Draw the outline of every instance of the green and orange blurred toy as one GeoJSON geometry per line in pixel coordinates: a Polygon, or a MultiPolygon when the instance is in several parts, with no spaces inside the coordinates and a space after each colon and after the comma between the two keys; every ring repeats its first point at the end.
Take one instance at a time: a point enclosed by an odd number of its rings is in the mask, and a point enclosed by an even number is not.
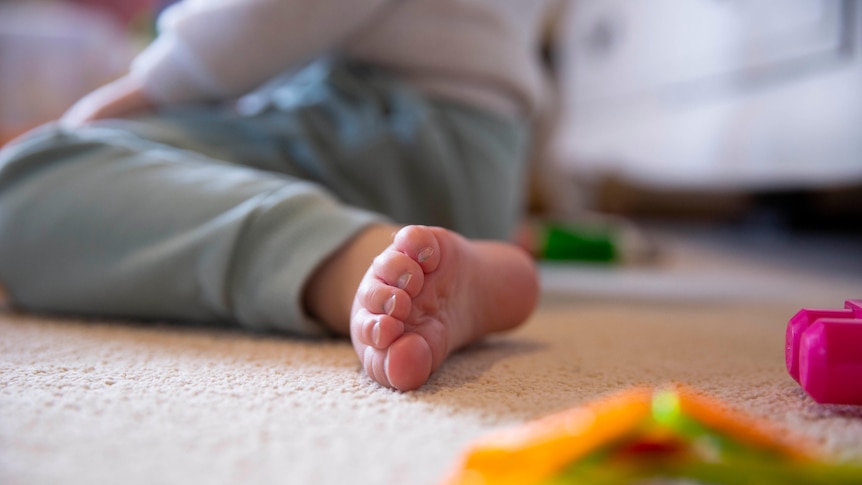
{"type": "Polygon", "coordinates": [[[652,241],[636,226],[623,220],[584,220],[563,221],[535,220],[524,221],[516,234],[515,242],[539,260],[545,261],[611,265],[652,263],[657,257],[657,250],[652,241]]]}
{"type": "Polygon", "coordinates": [[[637,388],[591,404],[552,415],[525,425],[493,434],[476,442],[466,452],[444,485],[554,485],[587,484],[593,485],[655,483],[659,479],[673,483],[786,485],[801,484],[862,484],[862,466],[846,463],[833,463],[823,459],[805,441],[795,440],[762,422],[730,410],[715,400],[682,387],[664,389],[637,388]]]}

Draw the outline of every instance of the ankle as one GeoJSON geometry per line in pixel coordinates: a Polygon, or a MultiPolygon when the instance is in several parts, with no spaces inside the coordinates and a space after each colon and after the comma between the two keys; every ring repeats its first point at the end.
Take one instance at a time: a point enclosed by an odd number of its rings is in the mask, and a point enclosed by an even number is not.
{"type": "Polygon", "coordinates": [[[376,256],[391,244],[393,234],[398,230],[397,226],[380,224],[368,227],[360,232],[321,264],[309,280],[304,293],[304,304],[309,314],[340,335],[349,335],[350,312],[353,300],[360,282],[376,256]]]}

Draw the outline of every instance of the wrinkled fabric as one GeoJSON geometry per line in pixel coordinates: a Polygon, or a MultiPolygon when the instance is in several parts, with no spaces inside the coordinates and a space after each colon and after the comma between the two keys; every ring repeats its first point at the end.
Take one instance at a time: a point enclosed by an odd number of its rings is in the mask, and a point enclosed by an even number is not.
{"type": "Polygon", "coordinates": [[[295,71],[315,59],[335,53],[360,61],[389,68],[423,92],[512,115],[529,115],[540,112],[545,95],[539,51],[546,28],[563,0],[186,0],[170,6],[159,19],[159,36],[136,58],[130,74],[143,84],[149,98],[160,104],[237,97],[249,92],[283,71],[295,71]]]}
{"type": "Polygon", "coordinates": [[[146,118],[101,121],[73,131],[56,124],[45,125],[0,151],[0,279],[17,306],[33,311],[114,317],[238,323],[251,328],[278,329],[304,335],[324,335],[326,330],[306,314],[302,304],[303,287],[320,264],[369,224],[384,222],[429,224],[452,228],[470,237],[508,239],[521,212],[527,132],[520,124],[472,107],[427,99],[382,70],[357,63],[320,63],[240,107],[208,105],[166,111],[146,118]]]}

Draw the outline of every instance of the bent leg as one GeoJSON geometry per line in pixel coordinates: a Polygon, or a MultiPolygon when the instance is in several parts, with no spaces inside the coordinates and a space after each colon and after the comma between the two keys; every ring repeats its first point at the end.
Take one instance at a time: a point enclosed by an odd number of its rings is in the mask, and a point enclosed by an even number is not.
{"type": "Polygon", "coordinates": [[[317,186],[282,174],[276,175],[212,159],[192,152],[154,143],[121,131],[94,127],[68,133],[55,127],[47,127],[0,153],[0,277],[17,306],[38,311],[91,315],[200,321],[237,321],[250,327],[275,328],[306,334],[322,334],[324,329],[307,317],[302,304],[303,283],[322,261],[367,225],[381,219],[370,213],[343,207],[317,186]]]}
{"type": "Polygon", "coordinates": [[[402,230],[393,244],[390,234],[397,229],[372,213],[344,207],[332,198],[390,216],[395,222],[443,225],[474,237],[506,238],[517,219],[524,135],[517,125],[469,108],[443,102],[428,102],[384,78],[329,92],[334,96],[301,109],[275,110],[245,121],[203,118],[205,124],[180,122],[178,131],[165,124],[140,124],[138,120],[68,133],[50,127],[0,154],[0,276],[19,306],[44,311],[126,317],[240,322],[251,327],[272,327],[310,335],[325,332],[306,313],[304,303],[335,332],[349,333],[368,374],[383,384],[407,390],[421,385],[449,353],[481,336],[520,324],[536,303],[536,274],[528,258],[508,243],[472,242],[449,230],[414,226],[402,230]],[[327,311],[331,291],[339,285],[354,293],[352,310],[327,311]],[[423,255],[431,246],[439,257],[431,267],[423,255]],[[514,305],[500,314],[499,300],[514,305]],[[221,137],[234,128],[237,136],[221,137]]]}

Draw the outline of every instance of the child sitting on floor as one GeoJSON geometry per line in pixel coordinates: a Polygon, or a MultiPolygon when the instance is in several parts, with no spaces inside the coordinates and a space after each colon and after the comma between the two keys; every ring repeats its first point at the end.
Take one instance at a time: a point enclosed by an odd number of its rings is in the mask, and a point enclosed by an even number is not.
{"type": "Polygon", "coordinates": [[[420,388],[451,352],[492,332],[510,329],[524,322],[537,304],[538,278],[531,257],[509,242],[522,213],[530,118],[542,102],[539,42],[554,0],[186,0],[168,9],[160,20],[160,35],[134,62],[128,75],[82,98],[59,122],[39,128],[0,151],[0,279],[18,308],[65,314],[207,322],[236,322],[251,328],[278,329],[304,336],[348,335],[367,374],[380,384],[403,390],[420,388]]]}

